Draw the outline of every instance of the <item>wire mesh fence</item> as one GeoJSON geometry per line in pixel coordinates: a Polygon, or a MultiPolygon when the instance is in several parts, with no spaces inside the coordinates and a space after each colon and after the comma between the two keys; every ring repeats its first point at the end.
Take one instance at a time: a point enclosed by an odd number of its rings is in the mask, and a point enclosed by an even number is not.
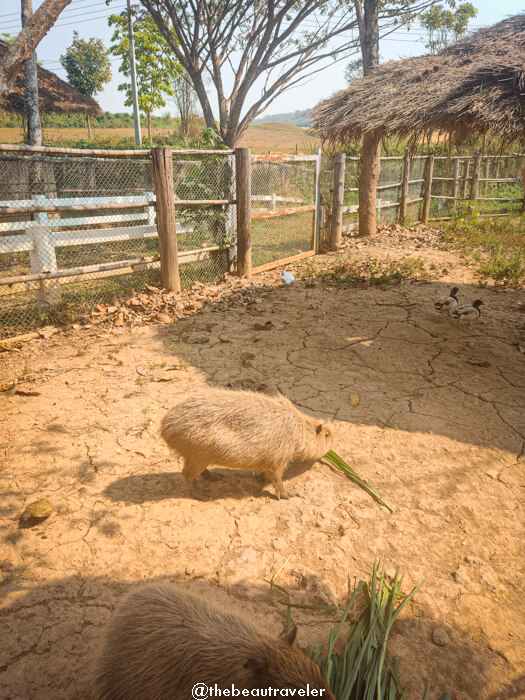
{"type": "Polygon", "coordinates": [[[252,212],[252,263],[254,268],[314,250],[316,185],[316,158],[284,157],[274,157],[270,159],[255,156],[252,160],[252,183],[251,190],[252,212]]]}
{"type": "MultiPolygon", "coordinates": [[[[196,281],[209,282],[220,278],[230,269],[235,257],[235,207],[227,205],[176,205],[177,235],[179,254],[181,284],[184,289],[196,281]]],[[[174,152],[173,164],[175,200],[189,201],[208,200],[235,200],[235,173],[234,156],[217,154],[205,155],[194,154],[177,156],[174,152]]]]}
{"type": "MultiPolygon", "coordinates": [[[[151,158],[67,156],[32,154],[21,156],[2,153],[0,157],[0,207],[13,213],[0,214],[0,278],[10,283],[0,285],[0,338],[31,329],[37,323],[69,321],[91,310],[97,302],[111,303],[119,294],[129,290],[141,291],[146,283],[156,286],[160,283],[159,247],[155,217],[155,197],[151,158]]],[[[233,206],[179,206],[176,211],[182,287],[189,287],[195,280],[210,281],[218,279],[229,269],[235,250],[235,219],[233,206]]],[[[174,153],[174,187],[177,200],[234,199],[234,165],[231,155],[178,156],[174,153]]]]}

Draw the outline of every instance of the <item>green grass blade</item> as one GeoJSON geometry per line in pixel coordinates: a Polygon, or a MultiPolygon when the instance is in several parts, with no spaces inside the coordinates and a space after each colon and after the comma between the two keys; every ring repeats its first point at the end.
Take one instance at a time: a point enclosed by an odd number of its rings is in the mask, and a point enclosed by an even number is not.
{"type": "Polygon", "coordinates": [[[357,473],[343,460],[334,451],[330,450],[325,456],[324,459],[332,466],[341,471],[349,478],[357,484],[382,505],[386,507],[390,512],[394,512],[395,509],[385,501],[383,500],[371,482],[362,480],[357,473]]]}

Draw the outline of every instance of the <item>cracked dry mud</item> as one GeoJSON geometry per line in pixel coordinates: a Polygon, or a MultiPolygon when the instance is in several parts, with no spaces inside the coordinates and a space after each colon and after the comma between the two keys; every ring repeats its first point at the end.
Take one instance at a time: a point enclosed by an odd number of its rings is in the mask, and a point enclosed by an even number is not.
{"type": "MultiPolygon", "coordinates": [[[[94,651],[108,618],[124,592],[147,581],[170,580],[203,591],[217,601],[231,600],[268,631],[279,632],[285,612],[264,581],[286,562],[277,580],[297,601],[343,603],[356,578],[366,577],[377,554],[387,558],[389,571],[399,565],[407,590],[424,578],[426,583],[394,628],[389,651],[400,656],[402,677],[411,699],[421,698],[428,681],[435,699],[448,690],[455,699],[523,698],[525,620],[522,587],[520,471],[523,467],[525,431],[525,361],[513,344],[522,317],[515,309],[518,293],[477,289],[463,267],[455,270],[448,254],[449,280],[373,288],[349,288],[319,282],[312,290],[300,282],[289,288],[278,287],[278,272],[255,278],[262,316],[253,317],[240,305],[220,312],[215,306],[167,327],[80,331],[33,344],[4,360],[4,374],[28,364],[38,396],[2,395],[2,448],[0,536],[1,603],[0,614],[0,697],[7,700],[67,700],[85,696],[94,651]],[[293,465],[288,470],[288,487],[299,497],[281,502],[251,474],[224,470],[221,482],[206,484],[208,502],[192,500],[181,475],[181,462],[158,440],[158,422],[175,397],[198,383],[226,385],[244,380],[282,391],[303,410],[334,421],[335,448],[397,508],[392,515],[338,473],[319,463],[309,470],[293,465]],[[457,281],[462,299],[484,298],[484,313],[477,327],[461,326],[433,311],[431,302],[449,288],[450,280],[457,281]],[[19,527],[19,518],[28,502],[49,497],[57,510],[45,521],[31,528],[19,527]],[[254,322],[273,321],[271,331],[255,331],[254,322]]],[[[325,641],[334,616],[297,610],[300,645],[325,641]]]]}

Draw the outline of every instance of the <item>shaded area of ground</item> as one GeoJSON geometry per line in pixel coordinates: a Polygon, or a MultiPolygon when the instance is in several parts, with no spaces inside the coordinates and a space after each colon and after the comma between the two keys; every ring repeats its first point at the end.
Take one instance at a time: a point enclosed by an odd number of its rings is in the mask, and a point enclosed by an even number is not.
{"type": "MultiPolygon", "coordinates": [[[[435,698],[448,689],[457,699],[519,697],[523,689],[522,521],[519,488],[525,441],[525,362],[513,343],[523,317],[515,310],[518,293],[476,288],[465,266],[456,266],[451,253],[424,252],[448,272],[437,281],[371,286],[343,284],[317,274],[323,265],[345,262],[348,254],[301,265],[295,271],[309,278],[289,288],[278,287],[278,272],[262,275],[188,318],[168,326],[128,329],[91,328],[31,345],[4,361],[4,379],[14,372],[34,380],[22,385],[40,392],[40,396],[3,395],[0,541],[3,603],[0,612],[0,697],[14,698],[76,698],[85,691],[92,654],[107,618],[127,587],[157,578],[206,587],[214,597],[232,597],[234,604],[277,633],[285,615],[264,581],[285,563],[277,581],[299,601],[343,603],[356,578],[365,578],[376,555],[387,556],[390,568],[400,565],[407,590],[424,578],[427,582],[391,638],[391,653],[399,655],[409,698],[421,698],[429,681],[435,698]],[[292,464],[287,481],[299,498],[279,502],[252,474],[223,470],[223,481],[205,485],[211,499],[204,503],[191,499],[180,474],[180,460],[170,454],[157,436],[158,422],[178,394],[200,383],[246,385],[266,391],[280,390],[305,411],[333,421],[337,450],[397,508],[391,515],[338,473],[319,463],[307,470],[292,464]],[[448,290],[451,280],[458,280],[461,301],[484,298],[483,320],[471,329],[434,313],[431,302],[448,290]],[[17,522],[27,502],[48,496],[57,512],[34,528],[20,529],[17,522]],[[449,643],[438,647],[432,640],[436,626],[447,630],[449,643]],[[271,320],[270,331],[254,328],[271,320]]],[[[325,641],[331,620],[328,615],[297,612],[301,644],[325,641]]]]}

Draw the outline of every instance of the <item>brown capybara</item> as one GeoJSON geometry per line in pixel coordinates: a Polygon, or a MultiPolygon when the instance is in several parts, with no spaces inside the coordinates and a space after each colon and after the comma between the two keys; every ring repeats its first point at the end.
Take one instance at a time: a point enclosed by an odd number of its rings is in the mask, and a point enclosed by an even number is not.
{"type": "MultiPolygon", "coordinates": [[[[96,700],[190,700],[196,684],[231,690],[233,684],[238,691],[263,688],[317,690],[316,697],[336,700],[321,676],[318,666],[299,649],[293,646],[295,630],[285,639],[276,639],[263,633],[235,613],[212,606],[205,599],[169,584],[150,584],[127,596],[109,624],[95,671],[94,694],[96,700]]],[[[207,697],[203,694],[193,697],[207,697]]]]}
{"type": "Polygon", "coordinates": [[[263,472],[273,483],[278,498],[288,496],[283,488],[282,477],[285,467],[293,460],[309,461],[322,458],[331,449],[332,433],[322,421],[299,412],[285,396],[268,396],[249,391],[221,389],[207,387],[195,391],[188,395],[162,419],[161,434],[168,445],[184,457],[183,474],[194,497],[203,499],[203,494],[194,482],[199,474],[214,479],[207,471],[208,466],[213,465],[243,470],[263,472]]]}

